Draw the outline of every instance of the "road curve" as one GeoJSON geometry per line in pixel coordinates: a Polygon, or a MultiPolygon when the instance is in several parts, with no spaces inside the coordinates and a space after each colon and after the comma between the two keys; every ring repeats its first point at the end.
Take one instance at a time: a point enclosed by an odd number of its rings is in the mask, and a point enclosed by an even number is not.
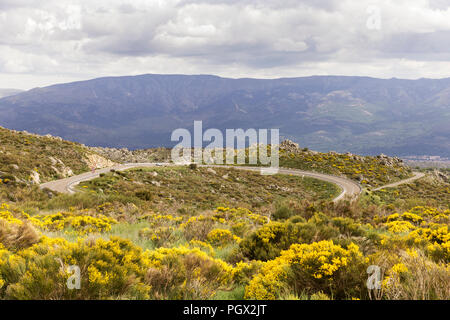
{"type": "Polygon", "coordinates": [[[420,172],[413,172],[414,176],[413,177],[402,180],[399,181],[391,184],[385,185],[374,189],[371,191],[377,191],[386,188],[390,188],[398,186],[404,184],[409,183],[416,180],[421,178],[425,176],[425,174],[420,172]]]}
{"type": "MultiPolygon", "coordinates": [[[[108,172],[112,169],[117,170],[124,170],[139,167],[175,166],[175,164],[165,163],[130,163],[126,164],[120,164],[110,167],[95,170],[95,173],[89,172],[74,176],[58,180],[47,182],[40,185],[41,188],[45,188],[62,193],[74,193],[77,191],[73,188],[80,183],[97,178],[102,173],[108,172]]],[[[286,168],[278,168],[278,174],[285,174],[305,177],[309,177],[335,184],[341,189],[341,193],[332,201],[336,202],[345,198],[353,199],[357,197],[362,190],[360,186],[355,182],[346,178],[319,173],[286,168]]],[[[260,171],[266,169],[260,167],[232,166],[233,169],[253,171],[260,171]]],[[[202,165],[202,167],[226,167],[219,165],[202,165]]]]}

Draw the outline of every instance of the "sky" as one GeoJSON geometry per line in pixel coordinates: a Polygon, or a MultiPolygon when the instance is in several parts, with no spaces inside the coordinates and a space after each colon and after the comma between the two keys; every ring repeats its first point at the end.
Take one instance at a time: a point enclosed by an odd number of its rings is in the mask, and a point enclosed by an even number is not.
{"type": "Polygon", "coordinates": [[[0,0],[0,88],[28,89],[59,83],[109,76],[132,75],[150,73],[173,74],[210,74],[234,78],[248,77],[263,78],[296,77],[314,75],[342,75],[413,79],[450,77],[450,0],[302,0],[89,0],[0,0]]]}

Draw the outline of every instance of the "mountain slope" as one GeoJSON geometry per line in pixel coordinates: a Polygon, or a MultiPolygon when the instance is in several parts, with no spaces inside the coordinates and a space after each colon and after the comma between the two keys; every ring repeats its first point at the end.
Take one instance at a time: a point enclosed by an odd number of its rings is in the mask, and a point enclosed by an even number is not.
{"type": "Polygon", "coordinates": [[[87,171],[93,166],[100,167],[111,166],[113,162],[99,155],[88,148],[77,143],[62,140],[61,138],[49,136],[40,136],[23,132],[13,131],[0,127],[0,194],[3,188],[9,189],[17,185],[23,185],[38,184],[42,182],[63,178],[87,171]]]}
{"type": "Polygon", "coordinates": [[[322,76],[268,80],[252,79],[227,79],[214,76],[156,75],[141,76],[104,78],[34,89],[17,95],[0,99],[0,125],[17,130],[26,130],[42,134],[48,133],[89,145],[136,148],[166,145],[171,145],[170,134],[176,128],[192,128],[193,120],[203,120],[204,128],[280,128],[280,134],[318,151],[347,151],[366,154],[386,153],[393,155],[430,154],[450,157],[450,78],[438,80],[422,79],[418,80],[380,79],[361,77],[322,76]]]}

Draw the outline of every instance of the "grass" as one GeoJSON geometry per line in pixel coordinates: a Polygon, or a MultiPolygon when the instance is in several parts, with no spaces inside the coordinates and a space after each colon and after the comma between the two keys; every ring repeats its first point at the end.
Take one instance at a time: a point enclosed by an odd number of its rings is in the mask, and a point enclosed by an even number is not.
{"type": "Polygon", "coordinates": [[[81,183],[79,187],[86,194],[80,198],[86,197],[94,199],[94,195],[85,195],[94,192],[97,197],[103,197],[109,200],[114,197],[123,202],[132,202],[139,206],[156,211],[168,213],[184,212],[188,214],[201,210],[205,210],[221,206],[259,208],[268,206],[281,199],[329,200],[338,195],[340,190],[333,184],[310,178],[285,175],[263,176],[258,173],[227,168],[216,168],[212,169],[204,168],[191,169],[180,166],[180,167],[146,169],[134,169],[121,172],[110,172],[96,179],[81,183]]]}
{"type": "Polygon", "coordinates": [[[384,204],[399,208],[408,209],[415,206],[432,206],[444,209],[446,208],[450,208],[450,183],[448,183],[434,179],[430,177],[425,177],[427,178],[420,179],[408,184],[404,184],[393,188],[382,189],[373,193],[373,195],[379,199],[379,204],[384,204]]]}
{"type": "Polygon", "coordinates": [[[37,198],[42,201],[43,193],[31,186],[35,182],[32,177],[38,178],[41,183],[57,179],[63,178],[72,174],[79,174],[89,170],[89,161],[88,156],[95,153],[80,144],[55,138],[40,136],[13,131],[0,127],[0,200],[15,202],[22,202],[26,200],[34,200],[37,198]]]}
{"type": "Polygon", "coordinates": [[[213,298],[213,300],[243,300],[245,291],[245,286],[238,286],[229,291],[222,290],[217,292],[213,298]]]}
{"type": "MultiPolygon", "coordinates": [[[[448,299],[449,259],[448,250],[448,218],[450,203],[450,183],[442,175],[426,170],[427,176],[413,183],[373,192],[369,188],[408,177],[411,171],[397,162],[386,164],[381,158],[346,155],[313,153],[305,150],[292,154],[282,153],[280,166],[310,170],[345,176],[361,182],[366,188],[359,201],[334,203],[330,200],[341,192],[335,185],[315,179],[286,175],[263,176],[256,172],[221,168],[211,169],[193,166],[142,168],[104,174],[98,178],[81,184],[77,194],[59,194],[40,189],[26,180],[30,170],[38,170],[43,179],[59,178],[52,170],[50,156],[56,157],[75,170],[84,171],[83,158],[86,150],[79,145],[57,140],[4,131],[0,127],[0,137],[7,141],[0,148],[0,168],[1,174],[0,196],[12,205],[2,204],[0,208],[0,241],[19,261],[20,252],[38,242],[41,234],[74,242],[80,237],[88,240],[117,237],[128,239],[137,246],[151,252],[160,247],[171,248],[162,266],[153,266],[153,279],[147,275],[135,280],[143,284],[159,284],[168,290],[167,294],[152,297],[179,297],[174,293],[191,291],[187,297],[230,300],[243,299],[246,290],[256,275],[276,279],[260,269],[266,259],[276,259],[280,248],[288,249],[291,244],[301,243],[307,245],[323,240],[330,240],[343,248],[355,243],[368,264],[381,265],[397,284],[385,292],[384,299],[448,299]],[[102,233],[83,233],[96,219],[81,219],[85,224],[63,224],[63,230],[51,232],[45,218],[32,219],[21,211],[32,215],[43,215],[63,211],[62,217],[69,215],[98,218],[104,215],[110,218],[107,226],[102,233]],[[218,282],[214,275],[220,265],[206,261],[204,256],[190,253],[183,257],[174,252],[198,248],[210,258],[225,264],[236,272],[226,285],[215,286],[218,282]],[[419,215],[426,221],[425,225],[415,223],[413,229],[396,232],[387,221],[389,215],[404,222],[419,215]],[[414,231],[430,227],[433,231],[434,242],[414,231]],[[402,263],[409,271],[396,278],[395,272],[402,263]],[[439,216],[433,208],[411,208],[418,205],[430,205],[440,210],[439,216]],[[256,262],[247,252],[249,248],[259,255],[256,262]],[[394,213],[412,209],[410,213],[395,217],[394,213]],[[409,238],[421,235],[415,242],[409,238]],[[199,276],[202,267],[205,272],[199,276]]],[[[11,288],[18,288],[17,281],[22,281],[24,292],[36,291],[34,298],[42,298],[39,279],[52,280],[59,272],[49,272],[48,266],[54,267],[55,258],[69,259],[69,256],[52,256],[52,250],[37,250],[19,267],[9,268],[20,276],[8,278],[2,270],[10,265],[0,263],[0,284],[5,286],[0,292],[0,297],[11,288]],[[25,273],[40,267],[41,276],[28,279],[25,273]]],[[[325,299],[335,297],[332,290],[322,286],[321,281],[311,277],[308,286],[291,287],[291,283],[300,283],[299,265],[286,267],[293,279],[286,282],[277,294],[278,299],[325,299]]],[[[359,271],[349,270],[346,276],[367,278],[366,265],[359,271]]],[[[351,297],[367,298],[366,287],[361,285],[361,290],[351,297]]],[[[126,263],[120,258],[121,263],[109,263],[108,268],[119,267],[126,263]]],[[[96,258],[91,263],[101,265],[101,259],[96,258]]],[[[89,250],[85,257],[97,257],[89,250]]],[[[104,251],[101,257],[107,257],[112,251],[104,251]]],[[[111,293],[107,298],[117,298],[117,294],[111,293]]],[[[329,284],[340,282],[337,276],[329,284]]],[[[348,281],[340,284],[348,290],[348,281]]],[[[136,261],[131,271],[142,262],[136,261]]],[[[62,221],[56,217],[55,226],[62,221]]]]}
{"type": "Polygon", "coordinates": [[[42,181],[47,181],[63,177],[60,171],[65,167],[70,168],[75,174],[84,172],[90,170],[85,160],[86,154],[92,153],[88,149],[77,143],[51,138],[26,134],[22,132],[15,132],[0,127],[0,169],[3,177],[10,176],[26,181],[30,181],[30,174],[34,172],[38,173],[42,181]],[[56,163],[52,162],[51,157],[55,159],[56,163]]]}
{"type": "Polygon", "coordinates": [[[343,175],[351,179],[359,182],[365,187],[374,187],[383,185],[407,178],[411,176],[411,169],[400,162],[393,161],[390,165],[384,160],[380,158],[367,156],[363,157],[346,154],[311,152],[306,150],[295,153],[287,153],[280,149],[280,166],[285,167],[318,172],[335,175],[343,175]]]}

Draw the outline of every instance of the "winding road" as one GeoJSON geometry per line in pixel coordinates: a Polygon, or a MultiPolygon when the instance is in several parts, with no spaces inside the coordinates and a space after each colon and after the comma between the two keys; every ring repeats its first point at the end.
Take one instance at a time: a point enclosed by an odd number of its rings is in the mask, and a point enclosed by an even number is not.
{"type": "MultiPolygon", "coordinates": [[[[74,176],[58,180],[47,182],[40,185],[41,188],[45,188],[62,193],[75,193],[76,191],[75,186],[84,181],[95,179],[102,173],[106,173],[113,169],[120,171],[138,167],[149,167],[172,166],[177,166],[176,164],[166,163],[129,163],[125,164],[120,164],[110,167],[98,169],[93,173],[89,172],[74,176]]],[[[350,199],[354,199],[361,193],[362,189],[360,185],[353,181],[343,177],[295,169],[285,168],[278,168],[278,174],[282,174],[313,178],[335,184],[341,189],[341,193],[332,200],[336,202],[345,198],[350,199]]],[[[414,176],[394,183],[382,186],[372,190],[375,191],[386,188],[395,187],[422,178],[426,174],[419,172],[413,172],[414,176]]],[[[255,171],[260,172],[266,168],[258,167],[236,166],[227,166],[231,168],[239,170],[255,171]]],[[[201,165],[201,167],[226,167],[222,165],[201,165]]]]}
{"type": "MultiPolygon", "coordinates": [[[[62,193],[75,193],[76,191],[75,186],[84,181],[95,179],[102,173],[108,172],[112,169],[120,171],[138,167],[176,166],[175,164],[165,163],[130,163],[126,164],[120,164],[110,167],[95,170],[95,173],[89,172],[74,176],[58,180],[47,182],[40,185],[41,188],[45,188],[62,193]]],[[[332,201],[336,202],[345,198],[353,199],[358,196],[362,189],[356,182],[342,177],[294,169],[284,168],[278,168],[278,174],[294,175],[304,177],[309,177],[335,184],[341,189],[341,193],[332,201]]],[[[257,167],[237,166],[233,166],[232,169],[254,171],[260,172],[263,168],[257,167]]],[[[219,165],[200,165],[203,167],[226,167],[219,165]]]]}
{"type": "Polygon", "coordinates": [[[377,191],[382,189],[395,187],[400,185],[412,182],[425,176],[425,174],[420,172],[413,172],[414,176],[397,182],[386,185],[374,189],[371,191],[377,191]]]}

